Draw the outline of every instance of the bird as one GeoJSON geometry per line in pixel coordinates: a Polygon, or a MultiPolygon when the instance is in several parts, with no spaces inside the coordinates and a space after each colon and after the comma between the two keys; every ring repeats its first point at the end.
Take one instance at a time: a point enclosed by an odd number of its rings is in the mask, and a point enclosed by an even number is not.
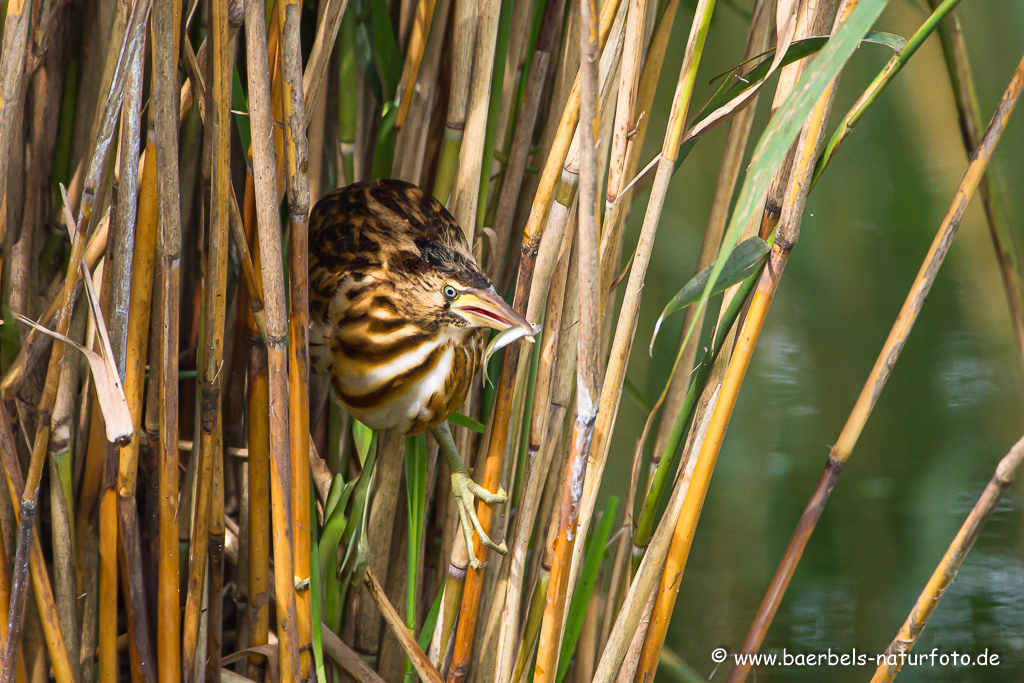
{"type": "Polygon", "coordinates": [[[450,468],[452,486],[472,568],[484,566],[475,555],[472,537],[474,529],[484,546],[505,555],[506,545],[494,543],[485,532],[475,512],[475,497],[490,505],[507,501],[504,490],[488,491],[474,481],[462,461],[452,439],[448,419],[464,402],[480,364],[489,332],[517,329],[532,342],[537,330],[496,292],[467,245],[463,230],[443,204],[414,184],[390,178],[352,184],[323,195],[309,213],[309,264],[310,358],[312,370],[329,377],[337,397],[353,417],[374,430],[395,429],[409,436],[431,431],[450,468]]]}

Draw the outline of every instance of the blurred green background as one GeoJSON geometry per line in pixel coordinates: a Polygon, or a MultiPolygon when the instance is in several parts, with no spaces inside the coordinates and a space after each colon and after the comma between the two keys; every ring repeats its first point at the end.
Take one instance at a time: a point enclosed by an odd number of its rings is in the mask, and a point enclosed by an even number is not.
{"type": "MultiPolygon", "coordinates": [[[[810,196],[799,243],[794,250],[742,390],[707,497],[665,646],[703,677],[713,675],[712,649],[738,650],[801,513],[967,166],[939,41],[933,35],[864,118],[810,196]]],[[[885,651],[1000,459],[1024,431],[1024,378],[987,224],[975,198],[899,362],[842,475],[786,595],[762,651],[804,653],[885,651]]],[[[1009,489],[913,651],[1000,654],[1000,667],[905,667],[900,681],[1024,681],[1024,524],[1020,521],[1024,492],[1019,484],[1009,489]]],[[[629,378],[649,405],[656,400],[671,366],[683,316],[669,319],[650,358],[645,352],[658,312],[693,272],[725,141],[724,128],[701,140],[672,183],[648,275],[629,378]]],[[[990,116],[1024,49],[1024,3],[1019,0],[966,0],[959,6],[984,117],[990,116]]],[[[708,79],[741,61],[752,0],[720,1],[716,7],[691,112],[711,96],[708,79]]],[[[1005,195],[1011,225],[1020,248],[1024,199],[1024,113],[1018,112],[1001,141],[991,166],[1005,195]]],[[[693,11],[680,8],[646,142],[644,164],[659,150],[693,11]]],[[[623,494],[636,440],[646,415],[635,400],[623,399],[603,494],[623,494]]],[[[890,57],[887,47],[861,46],[844,73],[832,118],[833,126],[890,57]]],[[[875,667],[757,667],[748,681],[865,681],[875,667]]],[[[928,14],[924,1],[892,0],[875,28],[909,37],[928,14]]],[[[634,204],[626,250],[632,250],[643,216],[646,192],[634,204]]],[[[774,81],[762,95],[750,148],[763,130],[774,81]]],[[[677,680],[662,666],[658,681],[677,680]]],[[[710,680],[726,680],[727,663],[710,680]]]]}

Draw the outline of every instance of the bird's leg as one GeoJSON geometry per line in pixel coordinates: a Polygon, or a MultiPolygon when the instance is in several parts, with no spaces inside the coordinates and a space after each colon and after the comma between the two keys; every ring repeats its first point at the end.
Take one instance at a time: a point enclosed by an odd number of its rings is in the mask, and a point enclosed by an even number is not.
{"type": "Polygon", "coordinates": [[[455,446],[447,420],[431,430],[447,462],[451,472],[452,492],[456,501],[466,542],[471,568],[478,569],[484,565],[476,557],[473,546],[473,529],[478,534],[483,545],[503,555],[507,553],[507,548],[503,541],[500,545],[494,543],[485,532],[475,512],[475,498],[479,498],[487,504],[504,503],[507,499],[505,492],[499,488],[498,492],[493,493],[483,488],[472,479],[461,459],[455,446]]]}

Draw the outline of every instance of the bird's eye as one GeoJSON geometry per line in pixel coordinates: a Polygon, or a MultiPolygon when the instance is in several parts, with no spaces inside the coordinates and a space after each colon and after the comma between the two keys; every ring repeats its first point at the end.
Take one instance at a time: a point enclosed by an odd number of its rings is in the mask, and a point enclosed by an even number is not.
{"type": "Polygon", "coordinates": [[[454,300],[457,296],[458,293],[454,286],[449,285],[445,285],[442,290],[443,295],[446,299],[450,301],[454,300]]]}

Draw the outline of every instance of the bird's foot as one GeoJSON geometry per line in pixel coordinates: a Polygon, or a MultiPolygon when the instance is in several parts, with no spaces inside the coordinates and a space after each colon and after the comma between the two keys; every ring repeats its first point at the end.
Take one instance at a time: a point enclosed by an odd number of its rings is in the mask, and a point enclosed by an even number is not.
{"type": "Polygon", "coordinates": [[[496,492],[489,491],[475,482],[465,469],[453,470],[451,475],[452,491],[455,498],[467,547],[470,565],[474,569],[479,569],[485,565],[476,556],[474,551],[473,534],[475,530],[483,545],[502,555],[508,554],[507,548],[504,542],[497,544],[493,542],[484,530],[475,510],[475,499],[478,498],[487,504],[503,503],[507,501],[507,495],[501,488],[496,492]]]}
{"type": "Polygon", "coordinates": [[[473,536],[474,529],[483,545],[503,555],[507,554],[507,548],[503,541],[500,545],[493,542],[485,531],[475,511],[475,499],[478,498],[487,504],[505,503],[508,495],[500,488],[497,492],[491,492],[475,482],[461,461],[447,422],[447,420],[431,430],[449,466],[451,473],[452,492],[456,502],[466,543],[470,566],[474,569],[479,569],[485,565],[475,556],[473,536]]]}

